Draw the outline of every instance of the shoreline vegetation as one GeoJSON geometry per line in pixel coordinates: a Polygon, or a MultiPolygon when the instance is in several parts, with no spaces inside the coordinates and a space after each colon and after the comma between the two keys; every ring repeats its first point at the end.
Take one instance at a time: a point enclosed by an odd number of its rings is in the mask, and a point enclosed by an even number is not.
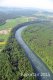
{"type": "MultiPolygon", "coordinates": [[[[9,23],[9,25],[7,20],[7,24],[6,22],[4,25],[1,26],[5,26],[1,29],[6,28],[4,29],[9,28],[7,29],[11,28],[13,29],[10,29],[12,30],[8,33],[10,34],[4,35],[1,37],[1,43],[5,43],[4,40],[5,42],[6,40],[6,44],[1,46],[0,44],[0,48],[1,49],[0,56],[0,80],[21,80],[19,79],[23,80],[21,79],[26,80],[30,80],[28,79],[32,80],[36,80],[34,76],[23,76],[25,74],[29,74],[33,73],[33,70],[31,65],[28,59],[25,55],[25,54],[24,50],[20,47],[19,42],[18,44],[15,38],[14,29],[16,28],[12,28],[13,26],[13,25],[16,26],[17,24],[18,23],[14,23],[17,21],[14,22],[13,18],[12,21],[10,19],[9,23]],[[22,73],[23,75],[21,75],[22,73]]],[[[27,21],[26,17],[25,19],[21,18],[18,20],[19,24],[22,23],[26,22],[27,21]],[[19,20],[22,19],[21,21],[19,20]]]]}
{"type": "Polygon", "coordinates": [[[53,74],[53,23],[51,22],[49,22],[45,23],[47,22],[43,23],[45,22],[41,23],[42,22],[38,23],[37,25],[37,23],[30,26],[23,31],[22,34],[23,39],[26,43],[31,49],[32,51],[40,57],[41,60],[42,58],[42,60],[48,67],[51,71],[53,74]]]}

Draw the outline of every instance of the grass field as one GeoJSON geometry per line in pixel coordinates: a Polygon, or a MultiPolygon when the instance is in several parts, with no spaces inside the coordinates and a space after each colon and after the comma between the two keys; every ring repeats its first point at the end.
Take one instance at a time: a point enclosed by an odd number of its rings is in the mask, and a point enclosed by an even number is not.
{"type": "Polygon", "coordinates": [[[33,50],[35,54],[37,54],[48,67],[53,73],[53,22],[46,22],[40,23],[42,22],[38,23],[34,23],[36,24],[30,26],[23,31],[22,34],[24,40],[27,44],[32,50],[32,52],[33,50]]]}
{"type": "Polygon", "coordinates": [[[12,28],[18,24],[25,22],[29,21],[28,20],[28,18],[26,17],[18,17],[20,18],[10,19],[6,20],[6,23],[5,24],[0,26],[0,30],[5,29],[12,28]]]}
{"type": "Polygon", "coordinates": [[[27,17],[20,17],[20,18],[16,18],[16,19],[8,19],[8,20],[6,20],[6,23],[3,25],[0,26],[0,31],[4,30],[7,31],[7,34],[0,34],[0,50],[2,47],[1,46],[2,46],[2,42],[6,42],[8,39],[11,29],[16,26],[17,24],[20,24],[24,22],[27,22],[28,21],[28,18],[27,17]],[[1,42],[1,41],[3,41],[1,42]],[[9,30],[9,31],[8,31],[9,30]]]}

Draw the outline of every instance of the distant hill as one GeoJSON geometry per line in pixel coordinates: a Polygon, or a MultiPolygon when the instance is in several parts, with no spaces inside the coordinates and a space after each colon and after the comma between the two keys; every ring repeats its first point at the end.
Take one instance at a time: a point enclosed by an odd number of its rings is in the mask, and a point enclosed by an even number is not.
{"type": "Polygon", "coordinates": [[[0,7],[0,25],[4,24],[7,19],[18,18],[16,17],[25,16],[33,16],[33,14],[41,14],[39,13],[44,14],[47,16],[48,15],[53,15],[53,13],[51,12],[46,11],[38,9],[28,8],[12,8],[0,7]]]}

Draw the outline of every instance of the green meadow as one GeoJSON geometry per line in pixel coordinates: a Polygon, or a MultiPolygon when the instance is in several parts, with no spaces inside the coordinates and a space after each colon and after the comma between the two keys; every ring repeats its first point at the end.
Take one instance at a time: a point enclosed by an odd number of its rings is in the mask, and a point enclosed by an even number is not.
{"type": "Polygon", "coordinates": [[[5,24],[0,26],[0,30],[5,29],[12,28],[16,26],[16,25],[21,23],[29,21],[28,20],[28,18],[26,17],[17,17],[19,18],[11,19],[6,20],[6,23],[5,24]]]}
{"type": "MultiPolygon", "coordinates": [[[[0,34],[0,42],[6,42],[8,39],[10,32],[15,26],[24,22],[27,22],[28,20],[28,18],[26,17],[19,17],[15,19],[10,19],[6,20],[6,23],[0,26],[0,31],[4,30],[7,31],[7,34],[0,34]]],[[[2,46],[1,44],[0,47],[2,46]]]]}

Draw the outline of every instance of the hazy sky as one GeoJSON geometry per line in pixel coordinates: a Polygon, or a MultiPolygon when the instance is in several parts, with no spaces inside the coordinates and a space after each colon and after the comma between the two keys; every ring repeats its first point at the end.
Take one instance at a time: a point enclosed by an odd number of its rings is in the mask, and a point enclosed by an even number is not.
{"type": "Polygon", "coordinates": [[[0,0],[0,6],[15,7],[31,7],[43,9],[48,9],[53,10],[53,0],[0,0]]]}

